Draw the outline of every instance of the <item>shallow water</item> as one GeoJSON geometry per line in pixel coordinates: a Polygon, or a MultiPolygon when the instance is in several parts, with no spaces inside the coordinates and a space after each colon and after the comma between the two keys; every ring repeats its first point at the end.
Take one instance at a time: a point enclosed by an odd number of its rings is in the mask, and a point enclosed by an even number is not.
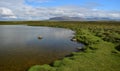
{"type": "Polygon", "coordinates": [[[22,25],[0,25],[0,71],[24,71],[30,67],[30,66],[38,64],[48,64],[58,59],[62,58],[67,55],[74,51],[77,51],[76,47],[80,47],[83,45],[81,44],[76,42],[72,42],[70,39],[74,36],[73,34],[74,32],[70,30],[61,28],[42,27],[37,27],[22,25]],[[44,38],[42,39],[38,39],[38,36],[42,36],[44,38]]]}

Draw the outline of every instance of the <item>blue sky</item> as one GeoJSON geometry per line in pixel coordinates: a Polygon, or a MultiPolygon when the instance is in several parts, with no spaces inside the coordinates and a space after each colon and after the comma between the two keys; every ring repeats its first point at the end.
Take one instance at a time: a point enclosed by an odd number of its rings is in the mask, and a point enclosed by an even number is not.
{"type": "Polygon", "coordinates": [[[120,0],[0,0],[0,20],[4,19],[8,19],[12,18],[16,19],[33,20],[39,20],[48,19],[52,17],[66,16],[75,17],[80,17],[84,18],[93,17],[102,17],[107,18],[120,19],[120,0]]]}
{"type": "Polygon", "coordinates": [[[50,0],[46,2],[37,2],[36,0],[32,1],[34,0],[30,1],[32,0],[25,0],[25,4],[35,7],[52,7],[63,6],[68,5],[79,6],[92,7],[103,10],[113,10],[120,11],[120,0],[50,0]]]}

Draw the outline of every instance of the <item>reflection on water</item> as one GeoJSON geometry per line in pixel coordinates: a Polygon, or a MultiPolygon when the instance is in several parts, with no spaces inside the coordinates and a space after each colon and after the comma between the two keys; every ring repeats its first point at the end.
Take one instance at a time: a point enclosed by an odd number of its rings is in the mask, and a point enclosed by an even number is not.
{"type": "Polygon", "coordinates": [[[75,42],[70,41],[70,40],[73,36],[73,31],[66,29],[59,28],[41,27],[36,27],[21,25],[0,25],[0,71],[24,71],[29,67],[36,64],[42,64],[49,63],[53,62],[53,61],[63,57],[66,55],[70,54],[71,52],[76,51],[76,47],[81,47],[82,45],[82,44],[75,42]],[[39,41],[38,36],[42,36],[44,38],[40,40],[39,41]]]}

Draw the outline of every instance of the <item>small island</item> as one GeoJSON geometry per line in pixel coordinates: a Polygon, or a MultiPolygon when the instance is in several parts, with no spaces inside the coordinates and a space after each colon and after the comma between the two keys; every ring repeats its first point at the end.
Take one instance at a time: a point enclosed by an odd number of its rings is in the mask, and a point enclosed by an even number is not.
{"type": "Polygon", "coordinates": [[[42,39],[42,36],[38,36],[38,39],[42,39]]]}

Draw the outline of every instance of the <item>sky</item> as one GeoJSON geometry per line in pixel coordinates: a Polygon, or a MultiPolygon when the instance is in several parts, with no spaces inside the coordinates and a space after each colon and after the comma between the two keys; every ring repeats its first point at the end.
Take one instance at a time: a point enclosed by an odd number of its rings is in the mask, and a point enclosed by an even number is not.
{"type": "Polygon", "coordinates": [[[90,17],[102,17],[107,18],[120,19],[120,0],[0,0],[0,20],[9,19],[15,19],[32,20],[41,20],[48,19],[54,17],[66,16],[73,17],[92,18],[90,17]]]}

